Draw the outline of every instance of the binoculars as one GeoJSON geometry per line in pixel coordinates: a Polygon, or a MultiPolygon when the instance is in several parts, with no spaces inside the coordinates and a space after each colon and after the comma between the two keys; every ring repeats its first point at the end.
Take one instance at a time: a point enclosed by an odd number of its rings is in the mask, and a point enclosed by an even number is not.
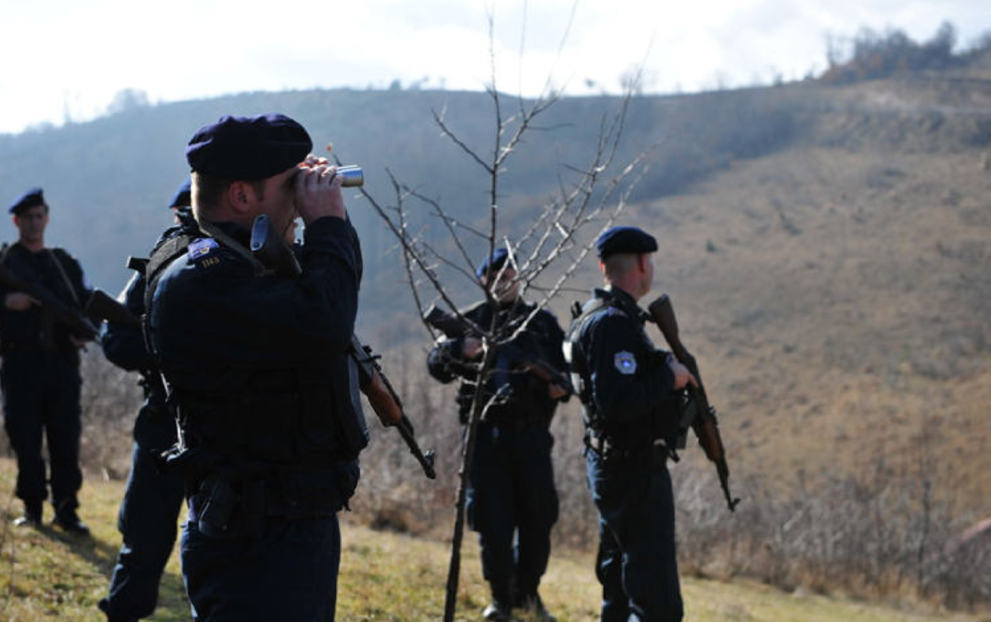
{"type": "Polygon", "coordinates": [[[343,165],[337,167],[337,175],[342,176],[342,187],[358,187],[363,186],[364,180],[363,171],[361,167],[357,165],[343,165]]]}

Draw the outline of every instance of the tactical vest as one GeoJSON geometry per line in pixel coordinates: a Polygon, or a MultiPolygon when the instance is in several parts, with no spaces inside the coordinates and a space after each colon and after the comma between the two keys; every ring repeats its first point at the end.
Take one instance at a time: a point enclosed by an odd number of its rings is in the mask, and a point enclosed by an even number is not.
{"type": "MultiPolygon", "coordinates": [[[[228,488],[237,491],[236,497],[254,496],[256,508],[248,512],[256,519],[259,514],[295,517],[327,515],[337,511],[349,498],[357,481],[357,471],[341,467],[354,461],[369,440],[358,396],[357,371],[350,358],[341,356],[318,369],[245,370],[237,384],[243,389],[227,395],[199,395],[166,381],[168,404],[177,418],[181,442],[167,462],[180,469],[190,494],[209,489],[219,505],[228,488]]],[[[202,232],[187,227],[161,242],[152,253],[146,268],[145,316],[143,322],[150,351],[155,353],[151,338],[150,315],[154,295],[162,275],[170,264],[186,253],[190,243],[205,236],[202,232]]],[[[209,520],[224,523],[228,518],[213,516],[209,520]]]]}
{"type": "MultiPolygon", "coordinates": [[[[588,367],[588,358],[581,345],[581,340],[589,322],[595,315],[607,307],[614,306],[615,299],[610,296],[602,297],[596,296],[583,306],[575,303],[572,310],[573,319],[565,341],[565,357],[572,369],[572,380],[583,406],[583,420],[587,430],[586,443],[590,434],[609,443],[616,442],[605,431],[605,421],[602,414],[597,410],[592,393],[591,373],[588,367]]],[[[673,410],[659,404],[652,416],[642,422],[644,426],[644,439],[663,440],[671,456],[677,461],[676,449],[683,448],[687,424],[683,424],[687,412],[695,406],[687,400],[687,391],[682,391],[672,400],[673,410]]],[[[644,313],[638,307],[630,308],[618,301],[617,307],[632,317],[644,313]]]]}
{"type": "Polygon", "coordinates": [[[564,355],[571,371],[572,384],[583,406],[582,411],[583,421],[586,428],[598,434],[603,432],[603,423],[601,415],[597,410],[592,395],[591,375],[587,365],[587,358],[580,343],[581,337],[588,322],[596,313],[609,305],[610,299],[596,297],[588,301],[583,307],[576,301],[572,308],[573,319],[568,331],[564,344],[564,355]]]}

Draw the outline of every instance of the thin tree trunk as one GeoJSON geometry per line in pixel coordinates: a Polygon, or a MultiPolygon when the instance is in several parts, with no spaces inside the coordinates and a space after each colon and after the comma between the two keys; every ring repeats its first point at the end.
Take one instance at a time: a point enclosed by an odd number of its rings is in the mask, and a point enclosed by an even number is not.
{"type": "Polygon", "coordinates": [[[456,601],[459,583],[461,555],[460,554],[464,531],[466,496],[477,435],[477,429],[483,413],[481,387],[485,385],[483,380],[494,359],[494,349],[490,348],[486,350],[481,370],[478,375],[478,382],[467,427],[459,473],[459,484],[456,505],[455,523],[452,536],[451,553],[445,599],[444,622],[453,622],[456,609],[456,601]]]}

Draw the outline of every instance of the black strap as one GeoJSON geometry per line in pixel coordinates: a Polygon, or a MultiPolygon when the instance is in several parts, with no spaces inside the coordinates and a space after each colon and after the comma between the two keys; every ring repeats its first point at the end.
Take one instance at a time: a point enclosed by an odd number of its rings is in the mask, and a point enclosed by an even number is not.
{"type": "Polygon", "coordinates": [[[82,309],[82,305],[74,286],[64,269],[55,252],[50,249],[45,249],[48,253],[50,257],[61,277],[77,309],[82,309]]]}
{"type": "Polygon", "coordinates": [[[601,424],[597,416],[591,393],[591,380],[587,365],[586,357],[581,346],[581,337],[586,325],[592,316],[610,304],[610,298],[596,296],[581,307],[580,311],[572,321],[567,338],[570,350],[569,364],[572,372],[572,385],[578,390],[578,396],[584,407],[582,410],[583,422],[588,429],[599,429],[601,424]]]}
{"type": "Polygon", "coordinates": [[[146,348],[155,362],[154,369],[160,369],[158,355],[152,345],[150,321],[150,309],[156,287],[160,276],[164,269],[176,259],[186,253],[188,245],[198,237],[192,231],[186,230],[164,240],[154,249],[145,266],[145,279],[144,312],[142,316],[142,330],[146,348]]]}
{"type": "Polygon", "coordinates": [[[274,274],[274,270],[269,269],[244,246],[232,237],[223,232],[220,228],[207,221],[196,219],[201,232],[227,247],[235,252],[248,262],[252,266],[255,276],[268,276],[274,274]]]}

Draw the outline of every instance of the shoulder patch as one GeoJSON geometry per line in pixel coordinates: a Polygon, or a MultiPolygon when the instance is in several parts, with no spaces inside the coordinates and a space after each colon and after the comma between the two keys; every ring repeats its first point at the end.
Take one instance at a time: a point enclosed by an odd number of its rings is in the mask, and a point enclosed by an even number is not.
{"type": "Polygon", "coordinates": [[[636,373],[637,367],[637,362],[634,354],[627,351],[619,351],[614,356],[614,365],[621,374],[626,375],[632,375],[636,373]]]}
{"type": "Polygon", "coordinates": [[[191,242],[187,248],[187,253],[189,261],[206,266],[212,265],[218,262],[219,258],[213,256],[218,248],[219,250],[219,245],[213,238],[200,238],[191,242]]]}
{"type": "Polygon", "coordinates": [[[606,309],[606,316],[624,317],[624,318],[629,316],[622,310],[616,307],[608,306],[606,309]]]}

